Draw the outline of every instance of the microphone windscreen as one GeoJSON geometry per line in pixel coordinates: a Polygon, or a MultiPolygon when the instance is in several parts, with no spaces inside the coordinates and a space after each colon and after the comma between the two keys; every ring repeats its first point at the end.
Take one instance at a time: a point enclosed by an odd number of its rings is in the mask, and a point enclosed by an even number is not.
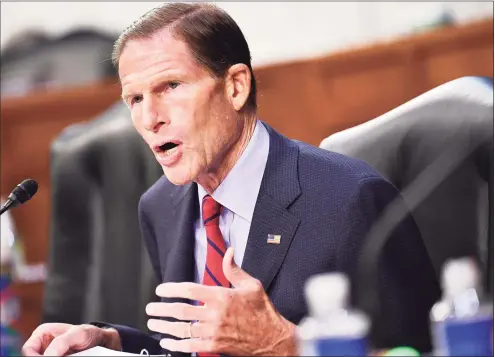
{"type": "Polygon", "coordinates": [[[26,179],[18,185],[16,187],[13,191],[12,194],[16,197],[18,204],[22,204],[32,198],[36,193],[38,189],[38,185],[36,181],[31,179],[26,179]]]}

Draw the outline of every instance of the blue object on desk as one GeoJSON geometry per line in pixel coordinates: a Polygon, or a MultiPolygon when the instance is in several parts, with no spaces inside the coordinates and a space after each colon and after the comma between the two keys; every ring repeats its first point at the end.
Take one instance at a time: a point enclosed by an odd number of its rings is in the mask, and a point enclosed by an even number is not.
{"type": "Polygon", "coordinates": [[[323,338],[315,341],[316,349],[318,356],[366,356],[368,353],[368,349],[367,338],[359,337],[361,338],[337,338],[325,339],[323,338]]]}
{"type": "Polygon", "coordinates": [[[448,319],[439,324],[435,327],[442,330],[437,332],[443,337],[444,349],[448,356],[494,356],[493,345],[493,316],[480,315],[464,319],[448,319]]]}
{"type": "Polygon", "coordinates": [[[20,348],[21,342],[19,334],[13,329],[3,325],[0,325],[0,356],[20,356],[20,348]]]}
{"type": "Polygon", "coordinates": [[[17,297],[10,291],[11,281],[9,274],[0,274],[0,318],[1,316],[0,325],[0,356],[19,356],[21,349],[21,338],[18,332],[14,330],[11,326],[16,320],[19,314],[19,302],[17,297]]]}

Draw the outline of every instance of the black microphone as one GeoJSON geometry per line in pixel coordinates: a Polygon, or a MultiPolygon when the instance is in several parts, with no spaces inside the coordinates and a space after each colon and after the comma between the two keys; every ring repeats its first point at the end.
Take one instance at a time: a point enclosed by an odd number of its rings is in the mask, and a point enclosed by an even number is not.
{"type": "Polygon", "coordinates": [[[1,207],[0,211],[0,215],[8,210],[24,203],[31,199],[36,193],[38,189],[38,185],[36,181],[31,179],[26,179],[15,187],[11,194],[9,195],[7,200],[5,204],[1,207]]]}

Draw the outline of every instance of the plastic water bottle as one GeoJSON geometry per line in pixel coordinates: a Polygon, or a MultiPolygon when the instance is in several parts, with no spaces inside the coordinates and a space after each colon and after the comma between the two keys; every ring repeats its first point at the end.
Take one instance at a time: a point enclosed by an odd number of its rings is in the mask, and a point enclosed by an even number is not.
{"type": "Polygon", "coordinates": [[[297,329],[298,353],[302,356],[366,356],[368,352],[368,342],[367,337],[370,324],[369,319],[360,311],[348,309],[349,289],[349,281],[345,275],[338,273],[328,273],[311,277],[306,284],[305,289],[306,299],[309,306],[309,315],[303,319],[297,329]]]}
{"type": "Polygon", "coordinates": [[[438,356],[493,356],[493,304],[485,302],[479,288],[480,282],[479,270],[474,260],[467,258],[450,260],[444,265],[442,281],[443,289],[443,295],[442,300],[436,303],[431,311],[432,335],[435,349],[434,354],[438,356]]]}

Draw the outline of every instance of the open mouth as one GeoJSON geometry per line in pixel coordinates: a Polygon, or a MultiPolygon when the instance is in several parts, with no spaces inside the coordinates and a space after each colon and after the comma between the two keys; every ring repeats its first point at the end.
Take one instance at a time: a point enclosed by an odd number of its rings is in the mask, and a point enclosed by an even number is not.
{"type": "Polygon", "coordinates": [[[177,151],[177,149],[179,146],[179,144],[177,143],[171,142],[167,142],[162,145],[157,147],[157,151],[159,154],[170,155],[177,151]]]}

